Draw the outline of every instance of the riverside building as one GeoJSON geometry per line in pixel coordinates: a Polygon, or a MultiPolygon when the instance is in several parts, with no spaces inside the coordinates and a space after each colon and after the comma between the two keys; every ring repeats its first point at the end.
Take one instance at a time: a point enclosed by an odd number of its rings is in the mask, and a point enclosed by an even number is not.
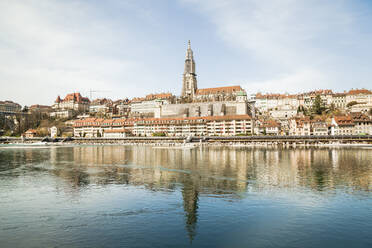
{"type": "Polygon", "coordinates": [[[137,136],[152,136],[155,134],[162,134],[168,136],[226,136],[243,134],[247,135],[252,134],[252,118],[247,115],[237,115],[233,116],[219,116],[197,117],[175,118],[148,118],[110,119],[109,120],[94,118],[90,118],[82,120],[76,120],[74,124],[74,137],[114,137],[137,136]]]}

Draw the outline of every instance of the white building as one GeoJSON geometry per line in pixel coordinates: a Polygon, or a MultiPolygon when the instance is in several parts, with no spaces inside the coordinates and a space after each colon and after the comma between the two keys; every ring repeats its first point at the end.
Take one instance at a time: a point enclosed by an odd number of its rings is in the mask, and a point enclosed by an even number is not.
{"type": "Polygon", "coordinates": [[[50,135],[52,138],[56,138],[58,135],[58,128],[55,126],[54,126],[50,128],[50,135]]]}
{"type": "Polygon", "coordinates": [[[350,105],[349,106],[349,108],[351,112],[358,112],[367,113],[372,107],[372,93],[370,90],[362,89],[357,89],[353,90],[350,90],[346,95],[346,106],[350,105]],[[351,103],[355,103],[354,105],[350,106],[351,103]]]}
{"type": "Polygon", "coordinates": [[[74,136],[79,137],[123,137],[128,135],[143,136],[151,136],[157,133],[162,133],[168,136],[202,136],[206,135],[215,136],[225,136],[243,134],[252,134],[252,120],[250,116],[246,115],[237,115],[235,116],[219,116],[197,117],[175,118],[149,118],[137,119],[133,118],[129,119],[101,119],[91,118],[83,120],[76,120],[74,126],[74,136]]]}

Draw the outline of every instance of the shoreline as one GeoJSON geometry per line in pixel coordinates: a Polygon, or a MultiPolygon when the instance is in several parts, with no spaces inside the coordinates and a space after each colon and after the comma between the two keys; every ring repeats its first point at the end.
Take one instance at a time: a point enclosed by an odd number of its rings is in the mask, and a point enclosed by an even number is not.
{"type": "Polygon", "coordinates": [[[301,143],[283,144],[264,142],[249,143],[233,142],[225,143],[227,142],[191,142],[187,143],[173,142],[153,142],[149,143],[143,142],[74,142],[76,141],[68,142],[42,142],[26,142],[4,143],[0,143],[0,148],[6,148],[19,147],[23,148],[32,147],[57,147],[80,146],[102,146],[109,145],[116,146],[114,145],[129,146],[148,146],[161,149],[171,148],[178,149],[190,149],[204,147],[220,147],[243,148],[313,148],[372,148],[372,144],[370,143],[301,143]]]}

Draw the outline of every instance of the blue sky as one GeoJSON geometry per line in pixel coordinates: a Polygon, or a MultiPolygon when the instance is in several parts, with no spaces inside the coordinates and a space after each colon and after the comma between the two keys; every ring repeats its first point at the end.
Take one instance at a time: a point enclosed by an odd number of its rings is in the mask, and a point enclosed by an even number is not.
{"type": "Polygon", "coordinates": [[[52,104],[57,96],[78,91],[87,96],[90,89],[102,91],[94,93],[92,97],[107,97],[118,99],[160,92],[171,92],[179,96],[181,90],[184,59],[187,43],[190,38],[195,57],[199,88],[235,85],[240,85],[250,93],[261,92],[286,92],[291,93],[323,88],[341,91],[353,88],[372,88],[372,48],[372,1],[314,0],[170,0],[131,0],[127,1],[113,0],[104,1],[72,0],[49,1],[31,0],[0,0],[0,100],[10,99],[23,104],[52,104]]]}

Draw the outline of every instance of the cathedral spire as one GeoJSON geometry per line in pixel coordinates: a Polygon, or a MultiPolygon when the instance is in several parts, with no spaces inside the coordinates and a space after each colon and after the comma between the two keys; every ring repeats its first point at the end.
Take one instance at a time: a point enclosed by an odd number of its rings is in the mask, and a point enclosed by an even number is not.
{"type": "Polygon", "coordinates": [[[193,52],[191,48],[191,44],[190,40],[188,40],[188,44],[186,54],[186,60],[193,60],[193,52]]]}
{"type": "Polygon", "coordinates": [[[181,95],[185,97],[190,97],[192,100],[197,89],[197,83],[195,69],[195,62],[193,56],[193,52],[191,48],[191,43],[189,39],[186,54],[184,71],[183,78],[183,86],[181,95]]]}

